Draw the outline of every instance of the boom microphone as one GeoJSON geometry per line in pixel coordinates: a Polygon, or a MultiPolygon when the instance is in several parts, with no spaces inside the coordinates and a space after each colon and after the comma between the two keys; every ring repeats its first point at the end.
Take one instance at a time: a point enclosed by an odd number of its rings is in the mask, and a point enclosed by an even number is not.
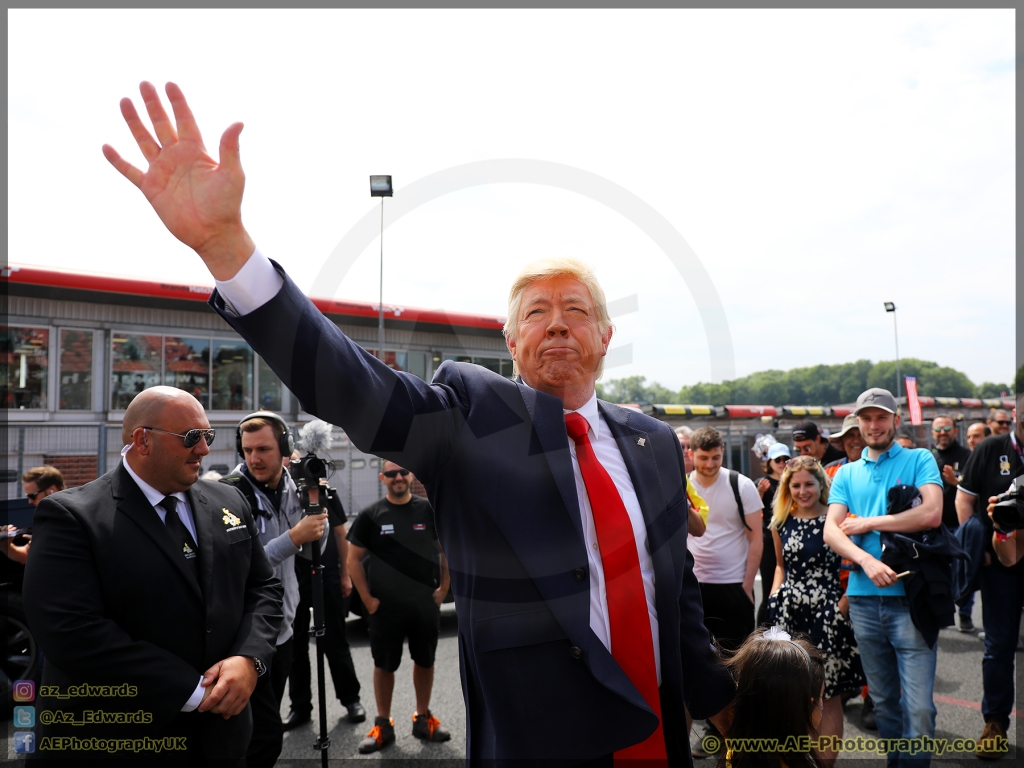
{"type": "Polygon", "coordinates": [[[298,445],[300,449],[308,453],[319,454],[328,450],[332,444],[332,436],[333,426],[321,420],[314,420],[301,427],[298,445]]]}

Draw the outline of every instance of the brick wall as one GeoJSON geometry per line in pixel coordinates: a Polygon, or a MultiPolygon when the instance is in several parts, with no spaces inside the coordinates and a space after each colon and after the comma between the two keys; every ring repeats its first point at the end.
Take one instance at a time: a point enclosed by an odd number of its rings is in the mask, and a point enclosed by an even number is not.
{"type": "Polygon", "coordinates": [[[58,469],[62,475],[67,488],[83,485],[97,478],[97,455],[44,455],[44,463],[58,469]]]}

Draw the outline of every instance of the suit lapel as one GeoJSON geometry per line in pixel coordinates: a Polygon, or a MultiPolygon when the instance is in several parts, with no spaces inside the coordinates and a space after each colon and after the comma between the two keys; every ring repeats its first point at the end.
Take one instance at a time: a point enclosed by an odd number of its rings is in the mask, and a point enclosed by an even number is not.
{"type": "Polygon", "coordinates": [[[565,428],[564,413],[561,401],[554,397],[537,391],[521,383],[516,382],[528,410],[535,434],[550,468],[566,511],[581,541],[583,540],[583,529],[567,435],[565,428]]]}
{"type": "Polygon", "coordinates": [[[176,549],[167,533],[166,527],[161,521],[158,514],[141,490],[122,465],[114,474],[111,485],[113,495],[117,502],[117,509],[128,517],[153,541],[156,546],[170,561],[172,565],[201,600],[202,596],[199,584],[191,570],[186,563],[182,552],[176,549]]]}
{"type": "MultiPolygon", "coordinates": [[[[629,421],[630,412],[626,409],[611,406],[598,400],[598,407],[616,441],[634,486],[645,522],[656,578],[656,584],[671,585],[675,583],[675,567],[666,532],[671,529],[666,520],[667,507],[652,441],[646,432],[630,426],[629,421]]],[[[665,598],[668,590],[656,590],[656,605],[661,616],[665,615],[660,598],[665,598]]]]}
{"type": "Polygon", "coordinates": [[[187,493],[192,510],[198,539],[197,543],[199,550],[199,574],[202,590],[205,595],[211,594],[213,579],[213,563],[218,554],[220,540],[216,537],[218,533],[215,523],[215,517],[220,510],[211,507],[207,498],[199,488],[193,486],[187,493]]]}

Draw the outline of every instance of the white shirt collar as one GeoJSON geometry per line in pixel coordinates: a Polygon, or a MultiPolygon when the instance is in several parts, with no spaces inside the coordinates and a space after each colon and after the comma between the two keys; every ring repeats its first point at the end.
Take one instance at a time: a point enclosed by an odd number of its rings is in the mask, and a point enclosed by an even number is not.
{"type": "Polygon", "coordinates": [[[575,412],[584,417],[588,423],[590,431],[589,435],[592,443],[596,441],[600,438],[599,432],[600,430],[600,417],[597,403],[596,390],[587,402],[576,411],[572,411],[563,409],[565,414],[571,413],[575,412]]]}
{"type": "MultiPolygon", "coordinates": [[[[165,498],[164,494],[154,488],[142,479],[130,466],[126,457],[127,452],[131,449],[132,445],[130,444],[124,447],[121,452],[122,462],[126,470],[142,491],[153,507],[158,507],[160,503],[165,498]]],[[[178,492],[171,495],[180,501],[188,502],[184,492],[178,492]]]]}

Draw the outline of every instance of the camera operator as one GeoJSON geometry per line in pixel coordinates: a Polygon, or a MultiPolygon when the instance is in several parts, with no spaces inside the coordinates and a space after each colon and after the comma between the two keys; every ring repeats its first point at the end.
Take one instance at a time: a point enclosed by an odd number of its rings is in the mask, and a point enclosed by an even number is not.
{"type": "Polygon", "coordinates": [[[974,514],[983,514],[987,527],[985,564],[982,568],[981,584],[985,646],[983,661],[983,697],[982,710],[986,724],[975,754],[982,759],[996,759],[1007,753],[985,745],[1004,744],[1014,703],[1015,659],[1024,593],[1024,565],[1007,554],[1002,543],[1012,535],[994,530],[991,518],[979,509],[979,500],[989,500],[1008,489],[1015,477],[1024,473],[1024,425],[1020,421],[1024,394],[1019,394],[1013,417],[1015,429],[1005,434],[995,434],[979,443],[967,463],[957,491],[956,506],[959,521],[962,525],[974,514]],[[993,545],[994,541],[999,542],[999,553],[993,545]]]}
{"type": "MultiPolygon", "coordinates": [[[[337,493],[331,493],[328,503],[328,522],[331,533],[322,552],[324,597],[324,654],[328,663],[338,700],[347,710],[347,721],[354,723],[365,722],[366,714],[360,700],[360,684],[356,675],[346,634],[345,621],[349,608],[353,586],[347,567],[348,544],[346,526],[347,516],[337,493]]],[[[296,640],[289,679],[290,712],[284,722],[284,730],[289,731],[311,721],[313,708],[311,672],[308,644],[304,639],[308,636],[313,605],[311,568],[308,562],[296,558],[295,567],[300,596],[294,623],[294,636],[296,640]]],[[[302,459],[297,450],[291,457],[294,467],[302,459]]]]}
{"type": "Polygon", "coordinates": [[[293,559],[310,542],[323,538],[326,531],[327,514],[304,516],[295,483],[285,469],[285,459],[291,457],[293,440],[286,423],[279,415],[269,412],[257,412],[244,418],[236,429],[236,448],[245,460],[220,482],[237,487],[249,500],[266,554],[284,588],[283,608],[284,621],[277,639],[277,648],[268,674],[261,676],[251,698],[253,718],[253,735],[246,754],[247,768],[270,768],[276,762],[283,745],[283,726],[280,715],[281,704],[291,666],[293,647],[293,624],[299,600],[299,591],[293,559]]]}

